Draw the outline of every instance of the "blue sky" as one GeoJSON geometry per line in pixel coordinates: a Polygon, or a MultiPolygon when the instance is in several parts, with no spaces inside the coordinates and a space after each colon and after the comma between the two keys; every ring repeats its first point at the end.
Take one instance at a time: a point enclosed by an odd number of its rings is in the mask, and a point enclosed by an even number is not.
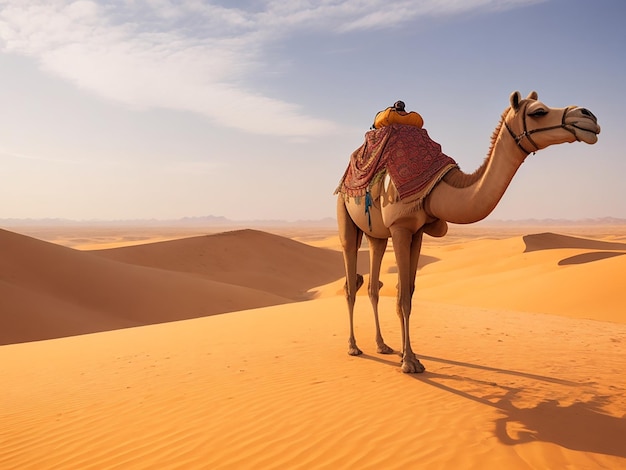
{"type": "Polygon", "coordinates": [[[490,219],[626,217],[626,158],[618,139],[624,135],[626,64],[626,3],[621,0],[444,0],[252,1],[146,0],[110,1],[0,1],[0,218],[159,219],[213,215],[236,219],[316,219],[335,216],[334,189],[347,164],[349,154],[361,144],[376,112],[400,99],[423,116],[429,133],[465,171],[473,171],[485,158],[492,133],[512,91],[519,90],[524,96],[534,89],[548,106],[584,105],[597,115],[603,130],[596,146],[574,143],[550,148],[528,158],[490,219]]]}

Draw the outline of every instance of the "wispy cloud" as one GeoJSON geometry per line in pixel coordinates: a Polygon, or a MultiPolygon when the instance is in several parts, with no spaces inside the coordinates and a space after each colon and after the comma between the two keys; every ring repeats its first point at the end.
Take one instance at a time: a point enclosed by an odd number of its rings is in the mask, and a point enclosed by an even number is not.
{"type": "Polygon", "coordinates": [[[307,115],[298,105],[260,94],[247,86],[255,72],[265,67],[263,55],[267,46],[302,29],[342,33],[356,30],[389,28],[425,15],[450,15],[478,9],[503,9],[533,3],[538,0],[444,0],[390,2],[386,0],[310,1],[283,1],[251,2],[248,8],[237,8],[196,0],[122,0],[100,3],[88,0],[17,0],[0,2],[0,51],[33,57],[46,70],[100,96],[139,108],[156,107],[197,112],[223,125],[253,133],[290,136],[294,137],[333,132],[337,127],[335,123],[307,115]]]}
{"type": "Polygon", "coordinates": [[[56,163],[69,164],[90,164],[90,162],[84,162],[86,161],[68,159],[64,158],[27,154],[4,150],[5,149],[0,148],[0,160],[7,159],[44,162],[56,163]]]}

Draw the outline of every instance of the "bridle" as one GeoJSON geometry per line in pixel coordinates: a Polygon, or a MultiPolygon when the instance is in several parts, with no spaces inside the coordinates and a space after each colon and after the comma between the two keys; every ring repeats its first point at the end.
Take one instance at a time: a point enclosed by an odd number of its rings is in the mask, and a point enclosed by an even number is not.
{"type": "Polygon", "coordinates": [[[556,125],[547,127],[530,130],[527,130],[527,126],[526,117],[527,117],[526,110],[529,103],[525,103],[524,107],[517,113],[523,115],[523,132],[516,136],[506,120],[505,121],[505,125],[511,136],[520,149],[527,155],[536,153],[540,149],[531,136],[533,134],[546,131],[562,128],[573,134],[578,141],[575,131],[567,127],[565,121],[568,111],[574,107],[570,106],[565,108],[564,109],[560,125],[556,125]],[[523,146],[521,142],[525,137],[530,144],[534,146],[534,150],[529,151],[523,146]]]}

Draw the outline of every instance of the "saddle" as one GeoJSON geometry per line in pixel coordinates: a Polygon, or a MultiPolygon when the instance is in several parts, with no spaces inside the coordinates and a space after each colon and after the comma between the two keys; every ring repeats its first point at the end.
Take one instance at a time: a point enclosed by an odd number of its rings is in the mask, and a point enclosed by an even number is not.
{"type": "Polygon", "coordinates": [[[458,166],[454,160],[441,151],[441,146],[430,138],[426,130],[417,126],[396,124],[392,124],[378,129],[371,130],[366,133],[364,143],[352,153],[347,168],[334,193],[357,198],[368,194],[373,185],[380,182],[388,173],[397,190],[400,201],[409,198],[421,201],[443,177],[450,170],[458,166]]]}

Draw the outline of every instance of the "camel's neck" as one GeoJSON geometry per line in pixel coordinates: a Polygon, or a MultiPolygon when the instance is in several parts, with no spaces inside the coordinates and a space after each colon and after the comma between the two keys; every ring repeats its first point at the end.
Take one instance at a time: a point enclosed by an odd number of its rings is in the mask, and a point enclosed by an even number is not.
{"type": "Polygon", "coordinates": [[[472,174],[466,174],[458,170],[454,170],[441,182],[434,188],[427,200],[426,207],[428,212],[434,217],[454,223],[464,224],[476,222],[485,218],[490,214],[499,202],[526,155],[517,145],[514,140],[506,130],[501,121],[494,135],[489,155],[482,166],[472,174]]]}

